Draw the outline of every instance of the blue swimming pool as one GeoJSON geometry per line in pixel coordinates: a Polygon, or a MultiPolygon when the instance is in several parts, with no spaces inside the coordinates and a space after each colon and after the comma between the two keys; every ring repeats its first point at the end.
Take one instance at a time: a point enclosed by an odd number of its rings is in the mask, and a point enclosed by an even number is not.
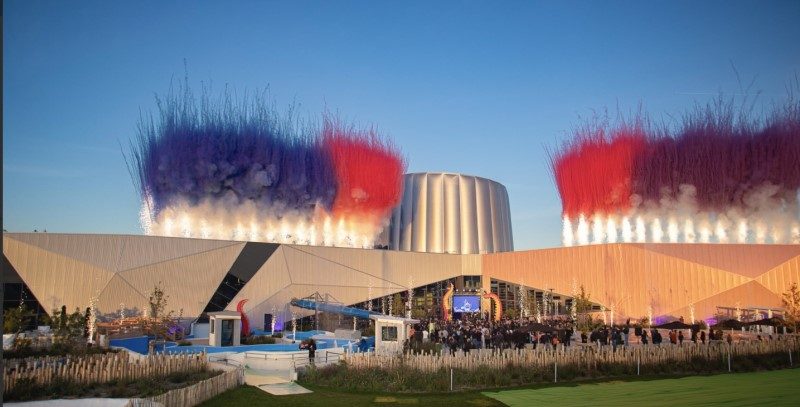
{"type": "MultiPolygon", "coordinates": [[[[155,352],[165,352],[169,354],[182,353],[195,353],[204,352],[208,353],[231,352],[237,353],[251,351],[278,352],[299,351],[299,342],[307,339],[315,335],[325,334],[325,331],[303,331],[297,333],[297,343],[285,343],[250,345],[246,345],[223,347],[216,347],[200,345],[184,346],[179,346],[174,342],[168,342],[164,345],[160,345],[156,347],[155,352]]],[[[141,354],[148,354],[148,341],[153,338],[141,337],[122,339],[114,339],[110,341],[110,346],[122,347],[141,354]]],[[[346,339],[323,339],[317,341],[317,349],[327,349],[335,347],[342,348],[347,348],[350,341],[346,339]]],[[[369,348],[374,346],[374,337],[367,339],[369,348]]],[[[292,333],[290,332],[285,335],[288,339],[292,339],[292,333]]],[[[353,342],[353,348],[358,348],[358,341],[353,342]]]]}
{"type": "MultiPolygon", "coordinates": [[[[168,347],[165,352],[171,354],[180,353],[197,353],[205,351],[207,353],[232,352],[238,353],[252,351],[277,352],[282,352],[299,351],[299,342],[294,344],[289,343],[273,344],[246,345],[222,347],[202,346],[184,346],[168,347]]],[[[317,350],[333,348],[335,344],[339,348],[343,348],[348,346],[348,341],[343,339],[334,341],[329,339],[317,341],[317,350]]],[[[357,346],[357,341],[353,346],[357,346]]],[[[298,339],[300,337],[298,332],[298,339]]]]}

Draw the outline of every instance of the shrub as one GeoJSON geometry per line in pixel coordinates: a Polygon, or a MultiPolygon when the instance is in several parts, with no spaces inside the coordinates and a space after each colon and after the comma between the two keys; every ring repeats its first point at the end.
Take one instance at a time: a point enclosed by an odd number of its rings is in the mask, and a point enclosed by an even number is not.
{"type": "Polygon", "coordinates": [[[57,356],[75,355],[77,356],[95,354],[116,353],[118,350],[96,347],[89,347],[80,341],[74,342],[57,342],[53,344],[48,348],[37,348],[30,346],[30,340],[23,340],[11,350],[3,352],[2,359],[18,359],[30,357],[57,356]]]}
{"type": "MultiPolygon", "coordinates": [[[[418,370],[411,366],[402,364],[389,368],[380,367],[366,368],[350,368],[345,361],[339,364],[318,368],[310,368],[301,374],[300,380],[304,383],[356,392],[441,392],[450,390],[450,369],[441,368],[433,372],[418,370]]],[[[460,390],[516,386],[552,382],[554,373],[553,366],[521,366],[510,363],[500,368],[483,367],[472,369],[453,369],[455,387],[460,390]]],[[[587,379],[603,379],[631,377],[637,375],[637,365],[627,362],[596,362],[588,366],[584,364],[567,364],[558,366],[558,382],[587,379]]],[[[727,357],[720,361],[710,360],[701,356],[695,356],[683,363],[668,362],[640,365],[641,375],[663,375],[707,374],[727,371],[727,357]]],[[[732,370],[738,372],[769,369],[790,368],[787,355],[781,352],[761,355],[732,355],[732,370]]]]}
{"type": "Polygon", "coordinates": [[[54,398],[112,397],[117,398],[148,397],[157,395],[176,388],[180,388],[213,377],[223,372],[220,371],[204,369],[172,373],[168,375],[152,376],[145,377],[134,380],[115,380],[104,383],[82,384],[69,380],[57,379],[46,385],[39,385],[32,379],[19,379],[12,390],[4,394],[4,401],[19,401],[54,398]]]}
{"type": "Polygon", "coordinates": [[[26,307],[23,305],[18,306],[20,307],[10,308],[4,312],[3,325],[3,333],[19,333],[22,329],[23,316],[26,311],[26,307]]]}
{"type": "Polygon", "coordinates": [[[23,378],[16,381],[16,384],[12,390],[4,394],[4,398],[7,400],[17,400],[24,401],[33,399],[39,391],[39,387],[33,378],[23,378]]]}
{"type": "Polygon", "coordinates": [[[182,340],[177,343],[178,346],[191,346],[192,344],[192,342],[186,340],[182,340]]]}

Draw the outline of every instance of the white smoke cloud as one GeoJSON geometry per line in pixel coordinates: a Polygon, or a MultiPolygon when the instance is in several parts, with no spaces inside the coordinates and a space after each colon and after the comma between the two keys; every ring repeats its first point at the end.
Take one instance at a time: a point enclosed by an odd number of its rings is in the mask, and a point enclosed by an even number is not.
{"type": "Polygon", "coordinates": [[[591,220],[591,229],[583,215],[578,219],[577,229],[573,227],[572,219],[564,218],[564,238],[578,244],[616,243],[620,238],[625,242],[663,242],[666,238],[669,242],[704,243],[772,243],[777,244],[800,243],[800,207],[797,191],[787,195],[780,186],[767,183],[747,189],[741,198],[741,202],[723,212],[700,211],[697,202],[697,191],[693,185],[680,185],[677,196],[666,189],[662,190],[659,201],[643,200],[637,195],[631,195],[632,209],[623,214],[586,214],[591,220]],[[636,225],[631,225],[632,218],[636,225]]]}

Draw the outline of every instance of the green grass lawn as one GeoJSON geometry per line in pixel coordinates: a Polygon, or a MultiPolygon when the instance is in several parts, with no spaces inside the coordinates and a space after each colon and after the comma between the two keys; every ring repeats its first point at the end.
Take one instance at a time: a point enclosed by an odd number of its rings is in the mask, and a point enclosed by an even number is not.
{"type": "Polygon", "coordinates": [[[415,405],[423,407],[436,406],[452,406],[479,407],[504,406],[501,402],[485,396],[478,392],[464,392],[448,394],[377,394],[336,392],[326,388],[320,388],[309,386],[303,386],[315,392],[309,394],[282,396],[274,396],[252,386],[243,386],[224,393],[200,405],[204,407],[221,406],[242,406],[251,407],[256,406],[319,407],[330,407],[382,406],[415,405]]]}
{"type": "Polygon", "coordinates": [[[677,378],[652,378],[630,381],[612,381],[577,384],[539,385],[523,389],[476,392],[465,392],[438,394],[380,394],[339,392],[326,388],[305,386],[315,392],[309,394],[288,396],[273,396],[254,387],[244,386],[224,393],[208,401],[200,406],[260,406],[337,407],[418,405],[423,406],[540,406],[545,405],[561,407],[574,406],[669,406],[674,407],[723,405],[727,407],[763,405],[772,406],[800,406],[800,368],[765,372],[726,374],[677,378]]]}
{"type": "Polygon", "coordinates": [[[800,406],[800,369],[787,369],[774,371],[686,377],[682,378],[645,380],[625,382],[619,381],[584,384],[575,384],[529,389],[493,391],[482,393],[511,406],[533,406],[548,405],[561,407],[566,406],[607,406],[636,405],[649,407],[654,406],[712,406],[717,405],[726,407],[763,405],[772,407],[777,406],[800,406]]]}

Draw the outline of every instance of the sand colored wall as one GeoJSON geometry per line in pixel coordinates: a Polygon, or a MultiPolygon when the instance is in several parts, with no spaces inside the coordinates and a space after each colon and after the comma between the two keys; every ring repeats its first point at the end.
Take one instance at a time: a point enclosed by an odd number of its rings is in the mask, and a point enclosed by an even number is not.
{"type": "Polygon", "coordinates": [[[647,315],[648,307],[652,307],[654,316],[683,316],[688,320],[692,303],[696,318],[711,317],[718,306],[765,307],[780,307],[780,295],[793,282],[800,282],[800,245],[676,244],[605,244],[574,247],[491,254],[482,257],[482,271],[486,277],[546,290],[552,288],[557,294],[572,295],[575,286],[584,285],[592,300],[609,308],[614,307],[616,319],[637,318],[647,315]]]}

